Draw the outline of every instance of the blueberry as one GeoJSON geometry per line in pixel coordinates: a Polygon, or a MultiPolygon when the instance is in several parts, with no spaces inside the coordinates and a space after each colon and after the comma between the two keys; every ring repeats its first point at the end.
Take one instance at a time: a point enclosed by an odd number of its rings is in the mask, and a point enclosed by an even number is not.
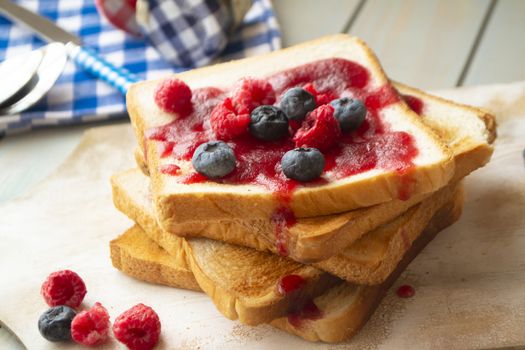
{"type": "Polygon", "coordinates": [[[315,109],[316,105],[315,97],[307,91],[301,88],[296,87],[288,90],[284,94],[280,103],[280,107],[289,119],[294,120],[303,120],[307,113],[315,109]]]}
{"type": "Polygon", "coordinates": [[[192,158],[192,164],[197,172],[209,178],[220,178],[226,176],[234,170],[236,166],[236,159],[232,148],[222,141],[209,141],[199,146],[195,151],[192,158]]]}
{"type": "Polygon", "coordinates": [[[250,117],[251,119],[249,129],[253,136],[259,139],[268,141],[281,139],[288,134],[288,120],[284,112],[277,107],[270,105],[262,105],[252,111],[250,117]]]}
{"type": "Polygon", "coordinates": [[[339,121],[340,127],[343,132],[347,132],[358,129],[365,119],[367,111],[365,106],[361,100],[346,98],[340,98],[332,101],[331,104],[334,109],[334,117],[339,121]]]}
{"type": "Polygon", "coordinates": [[[296,148],[285,153],[281,160],[281,166],[285,175],[289,178],[305,182],[314,180],[321,176],[325,166],[325,160],[323,155],[317,148],[296,148]]]}
{"type": "Polygon", "coordinates": [[[38,321],[38,327],[42,336],[46,339],[53,342],[66,341],[71,340],[71,323],[76,314],[76,312],[71,308],[67,306],[56,306],[50,308],[41,315],[38,321]]]}

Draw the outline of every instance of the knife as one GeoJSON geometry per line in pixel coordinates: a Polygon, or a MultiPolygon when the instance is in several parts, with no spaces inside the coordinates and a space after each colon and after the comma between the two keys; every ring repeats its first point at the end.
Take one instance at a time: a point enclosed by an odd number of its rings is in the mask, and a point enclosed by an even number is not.
{"type": "Polygon", "coordinates": [[[138,77],[125,69],[116,67],[102,58],[93,50],[82,46],[80,38],[66,31],[51,21],[22,7],[9,0],[0,0],[0,13],[11,20],[16,23],[22,24],[28,27],[44,40],[50,42],[60,42],[65,44],[68,55],[72,60],[84,70],[94,76],[103,80],[120,91],[121,93],[125,94],[131,84],[135,82],[139,81],[138,77]]]}

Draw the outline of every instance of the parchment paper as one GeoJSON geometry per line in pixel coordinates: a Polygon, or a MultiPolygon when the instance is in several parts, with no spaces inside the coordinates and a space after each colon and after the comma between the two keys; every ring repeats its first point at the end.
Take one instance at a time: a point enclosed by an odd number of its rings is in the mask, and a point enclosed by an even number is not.
{"type": "MultiPolygon", "coordinates": [[[[86,133],[79,147],[57,171],[28,194],[0,207],[0,320],[10,328],[29,349],[74,348],[74,344],[60,345],[49,343],[40,336],[36,326],[38,317],[47,307],[39,293],[41,283],[50,272],[66,268],[76,271],[84,278],[88,289],[85,307],[99,300],[107,307],[113,320],[121,312],[139,302],[152,306],[159,314],[162,324],[162,339],[159,348],[182,349],[263,349],[271,348],[302,349],[327,348],[332,349],[355,348],[384,349],[479,348],[525,345],[525,164],[522,154],[525,144],[525,83],[442,92],[446,97],[490,108],[497,114],[499,125],[495,153],[490,164],[469,177],[466,182],[467,200],[464,213],[459,222],[439,235],[408,268],[396,285],[409,283],[416,287],[416,295],[410,299],[399,299],[391,290],[373,317],[358,336],[348,343],[338,345],[312,344],[265,326],[252,328],[224,319],[204,294],[145,284],[132,279],[115,270],[110,264],[108,242],[130,226],[131,222],[112,207],[109,178],[113,172],[133,166],[132,154],[135,144],[129,125],[94,128],[86,133]]],[[[120,346],[114,341],[101,348],[112,349],[120,346]]]]}

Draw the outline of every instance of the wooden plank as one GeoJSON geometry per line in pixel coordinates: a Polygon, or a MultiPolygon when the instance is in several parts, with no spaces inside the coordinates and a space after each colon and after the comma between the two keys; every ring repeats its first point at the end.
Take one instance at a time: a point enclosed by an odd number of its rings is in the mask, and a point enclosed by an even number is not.
{"type": "Polygon", "coordinates": [[[499,83],[511,82],[521,80],[525,80],[525,68],[524,64],[525,50],[525,40],[523,40],[523,33],[525,33],[525,1],[521,0],[507,0],[503,1],[498,1],[486,28],[485,33],[476,52],[471,65],[468,70],[464,81],[464,85],[499,83]]]}
{"type": "Polygon", "coordinates": [[[429,0],[425,1],[409,0],[368,0],[360,12],[349,32],[362,38],[369,44],[379,57],[388,75],[393,79],[422,88],[441,88],[454,86],[460,75],[490,4],[490,0],[429,0]]]}
{"type": "Polygon", "coordinates": [[[273,2],[274,7],[281,29],[283,37],[283,46],[288,46],[329,34],[339,33],[343,31],[348,21],[352,16],[360,1],[358,0],[327,0],[323,1],[311,0],[278,0],[273,2]]]}

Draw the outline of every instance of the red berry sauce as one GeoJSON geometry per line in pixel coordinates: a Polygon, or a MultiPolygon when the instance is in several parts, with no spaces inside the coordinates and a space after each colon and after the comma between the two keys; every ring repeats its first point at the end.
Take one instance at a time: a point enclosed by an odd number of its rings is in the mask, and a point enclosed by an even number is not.
{"type": "MultiPolygon", "coordinates": [[[[390,83],[377,89],[370,86],[370,75],[366,68],[354,62],[338,58],[331,58],[310,63],[277,73],[265,79],[273,86],[278,106],[280,98],[285,91],[293,87],[306,85],[315,91],[318,102],[328,103],[332,98],[349,97],[361,99],[367,107],[368,111],[365,121],[358,130],[342,135],[336,144],[324,152],[326,163],[325,170],[321,178],[311,183],[300,183],[285,176],[281,170],[280,161],[285,152],[295,148],[293,134],[283,140],[268,142],[257,140],[247,132],[243,135],[226,141],[234,150],[237,160],[236,170],[216,182],[231,184],[252,184],[264,186],[275,194],[279,199],[281,206],[272,218],[276,227],[277,250],[283,255],[287,255],[286,241],[283,231],[295,221],[289,218],[294,214],[281,215],[282,207],[287,207],[294,189],[300,186],[318,185],[376,168],[397,171],[402,175],[407,173],[413,166],[412,161],[419,152],[410,133],[391,131],[380,115],[382,108],[400,101],[399,95],[390,83]]],[[[192,90],[193,113],[182,119],[178,119],[166,125],[148,130],[145,135],[148,139],[158,141],[161,157],[171,157],[177,160],[190,161],[195,150],[200,144],[217,138],[211,127],[210,116],[213,108],[230,96],[232,92],[211,87],[192,90]]],[[[184,174],[173,172],[179,182],[189,184],[211,181],[198,173],[184,174]]],[[[410,197],[410,178],[400,190],[400,198],[410,197]]],[[[291,125],[292,134],[299,126],[291,125]]]]}
{"type": "Polygon", "coordinates": [[[304,320],[316,320],[322,318],[323,316],[322,312],[312,300],[307,302],[297,311],[290,313],[287,318],[289,323],[296,328],[301,328],[304,320]]]}
{"type": "MultiPolygon", "coordinates": [[[[294,214],[292,210],[287,206],[281,206],[275,210],[271,218],[272,223],[274,224],[275,230],[275,234],[276,248],[278,253],[282,256],[288,256],[289,252],[287,246],[288,248],[288,236],[286,233],[286,229],[290,228],[296,223],[296,219],[294,214]]],[[[282,200],[288,203],[286,198],[282,200]]]]}
{"type": "Polygon", "coordinates": [[[287,275],[281,278],[277,286],[277,292],[281,295],[287,295],[301,288],[306,284],[306,280],[302,277],[298,275],[290,274],[292,275],[287,275]]]}
{"type": "Polygon", "coordinates": [[[409,95],[403,95],[402,97],[403,99],[407,104],[416,114],[421,115],[422,115],[423,110],[424,106],[424,102],[419,98],[415,96],[409,95]]]}
{"type": "Polygon", "coordinates": [[[397,295],[402,298],[410,298],[414,296],[415,294],[415,290],[412,286],[408,285],[401,285],[397,290],[397,295]]]}
{"type": "Polygon", "coordinates": [[[172,175],[176,175],[179,173],[180,169],[180,167],[174,164],[166,164],[160,166],[160,172],[164,174],[172,175]]]}

